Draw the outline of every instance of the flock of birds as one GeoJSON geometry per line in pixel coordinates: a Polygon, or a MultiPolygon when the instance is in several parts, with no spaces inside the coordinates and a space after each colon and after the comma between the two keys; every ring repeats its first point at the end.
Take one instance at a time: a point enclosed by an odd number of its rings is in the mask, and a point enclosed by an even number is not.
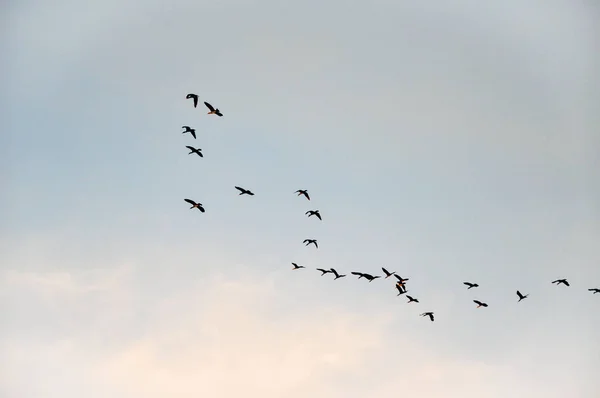
{"type": "MultiPolygon", "coordinates": [[[[409,278],[404,278],[400,276],[395,272],[390,272],[386,268],[382,267],[383,274],[385,279],[392,277],[396,278],[395,288],[398,292],[397,296],[406,294],[409,303],[419,303],[419,300],[407,294],[408,291],[406,287],[409,278]]],[[[333,268],[328,269],[318,268],[316,270],[320,271],[322,276],[331,273],[335,280],[348,276],[341,274],[333,268]]],[[[363,278],[369,282],[382,277],[379,275],[373,275],[361,272],[351,272],[352,275],[358,276],[358,280],[363,278]]],[[[186,197],[185,202],[191,204],[190,210],[195,208],[204,213],[205,209],[202,204],[186,197]]],[[[212,114],[222,117],[223,115],[219,109],[214,107],[209,103],[205,101],[204,104],[209,110],[208,115],[212,114]]],[[[314,216],[320,220],[323,220],[319,210],[309,210],[304,214],[309,217],[314,216]]],[[[239,191],[239,195],[245,195],[254,196],[253,192],[247,189],[237,186],[233,187],[239,191]]],[[[196,138],[196,130],[188,126],[181,126],[184,130],[181,134],[190,133],[195,140],[196,138]]],[[[196,154],[203,158],[202,149],[190,146],[185,147],[190,150],[189,154],[196,154]]],[[[193,100],[193,105],[195,109],[198,104],[198,95],[190,93],[185,98],[193,100]]],[[[305,239],[303,242],[305,246],[314,245],[318,249],[318,243],[316,239],[305,239]]],[[[298,196],[303,196],[310,201],[310,197],[306,189],[300,189],[295,192],[298,196]]],[[[551,284],[570,286],[569,282],[565,279],[557,279],[551,284]]],[[[423,317],[429,317],[430,321],[434,321],[434,312],[429,311],[419,314],[423,317]]],[[[467,282],[463,282],[468,290],[479,287],[478,283],[467,282]]],[[[523,294],[517,289],[518,303],[527,298],[530,294],[523,294]]],[[[488,304],[479,300],[472,300],[478,307],[488,307],[488,304]]],[[[292,270],[297,270],[306,268],[305,266],[292,262],[293,267],[292,270]]],[[[600,288],[591,288],[587,290],[595,294],[600,292],[600,288]]]]}

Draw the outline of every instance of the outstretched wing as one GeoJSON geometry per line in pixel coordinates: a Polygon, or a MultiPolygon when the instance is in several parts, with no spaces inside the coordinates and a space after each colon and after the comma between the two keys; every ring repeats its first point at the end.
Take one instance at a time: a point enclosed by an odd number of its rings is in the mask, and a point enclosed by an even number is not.
{"type": "Polygon", "coordinates": [[[568,286],[570,286],[569,282],[565,280],[564,279],[563,283],[568,286]]]}
{"type": "Polygon", "coordinates": [[[187,146],[185,147],[192,151],[196,152],[196,149],[195,148],[190,146],[187,146]]]}
{"type": "Polygon", "coordinates": [[[218,109],[215,113],[217,116],[222,117],[223,115],[218,109]]]}
{"type": "Polygon", "coordinates": [[[196,202],[190,199],[185,199],[183,200],[193,205],[196,205],[196,202]]]}
{"type": "Polygon", "coordinates": [[[351,272],[351,274],[359,276],[361,276],[364,274],[360,272],[351,272]]]}
{"type": "Polygon", "coordinates": [[[196,135],[195,130],[191,129],[193,130],[190,130],[190,132],[194,139],[196,139],[196,135]]]}
{"type": "Polygon", "coordinates": [[[310,200],[310,196],[309,196],[308,192],[304,192],[304,196],[309,200],[310,200]]]}
{"type": "Polygon", "coordinates": [[[189,130],[192,128],[189,126],[182,126],[183,129],[189,130]]]}
{"type": "Polygon", "coordinates": [[[243,193],[247,191],[246,190],[240,187],[236,186],[235,185],[235,189],[239,190],[242,194],[243,193]]]}
{"type": "Polygon", "coordinates": [[[382,268],[383,272],[387,275],[385,276],[389,276],[392,274],[383,267],[382,268]]]}
{"type": "Polygon", "coordinates": [[[318,248],[318,244],[316,240],[313,242],[316,248],[318,248]]]}
{"type": "Polygon", "coordinates": [[[203,214],[205,211],[205,210],[202,206],[198,206],[198,208],[203,214]]]}
{"type": "Polygon", "coordinates": [[[205,101],[204,103],[208,109],[212,112],[216,111],[215,110],[213,106],[207,102],[205,101]]]}
{"type": "Polygon", "coordinates": [[[322,220],[320,213],[315,213],[315,214],[319,220],[322,220]]]}

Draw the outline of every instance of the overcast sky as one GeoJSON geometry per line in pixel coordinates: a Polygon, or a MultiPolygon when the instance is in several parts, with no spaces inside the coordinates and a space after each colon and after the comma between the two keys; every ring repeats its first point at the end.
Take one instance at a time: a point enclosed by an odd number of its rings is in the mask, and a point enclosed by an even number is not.
{"type": "Polygon", "coordinates": [[[365,398],[406,395],[416,398],[596,398],[600,387],[600,296],[586,290],[600,285],[600,147],[599,8],[593,1],[565,0],[427,2],[407,0],[361,2],[334,0],[292,2],[251,0],[191,1],[10,1],[3,3],[0,164],[0,396],[8,398],[240,398],[365,398]],[[421,302],[408,304],[405,296],[397,297],[393,280],[320,277],[317,267],[381,274],[382,265],[408,279],[409,294],[421,302]],[[222,119],[184,98],[190,91],[221,109],[222,119]],[[207,213],[190,210],[185,197],[202,202],[207,213]],[[235,185],[253,190],[256,196],[238,196],[235,185]],[[198,137],[181,134],[183,124],[195,127],[198,137]],[[303,247],[304,238],[318,238],[319,248],[303,247]],[[202,148],[204,158],[189,154],[186,145],[202,148]],[[296,189],[309,189],[311,201],[295,195],[296,189]],[[571,287],[551,285],[557,278],[568,278],[571,287]],[[419,316],[424,311],[435,311],[435,323],[419,316]],[[303,214],[319,208],[324,221],[303,214]],[[478,282],[481,287],[467,291],[462,281],[478,282]],[[489,308],[476,308],[473,298],[488,302],[489,308]],[[531,296],[518,304],[516,289],[531,296]],[[308,268],[292,272],[291,261],[308,268]]]}

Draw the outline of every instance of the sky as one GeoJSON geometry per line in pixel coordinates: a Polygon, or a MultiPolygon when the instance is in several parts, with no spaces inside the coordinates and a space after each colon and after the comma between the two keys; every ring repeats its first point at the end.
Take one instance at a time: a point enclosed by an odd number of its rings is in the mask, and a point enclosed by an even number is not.
{"type": "Polygon", "coordinates": [[[600,6],[589,0],[532,0],[428,2],[405,0],[279,2],[274,0],[170,1],[7,1],[2,6],[0,139],[0,396],[8,398],[152,398],[167,397],[353,398],[409,395],[414,398],[595,398],[600,390],[600,296],[586,290],[600,285],[600,59],[597,48],[600,31],[600,6]],[[381,266],[410,279],[407,290],[419,303],[397,296],[392,280],[320,277],[316,267],[381,274],[381,266]],[[219,119],[184,98],[190,91],[219,108],[225,116],[219,119]],[[185,197],[201,202],[207,213],[190,210],[185,197]],[[183,124],[196,128],[198,139],[181,134],[183,124]],[[201,148],[204,158],[187,154],[186,144],[201,148]],[[256,196],[238,196],[235,185],[253,190],[256,196]],[[304,238],[318,238],[319,248],[303,246],[304,238]],[[295,195],[297,189],[308,189],[311,201],[295,195]],[[571,287],[550,284],[558,278],[568,278],[571,287]],[[319,208],[322,222],[303,213],[319,208]],[[435,323],[418,315],[424,311],[435,312],[435,323]],[[467,290],[462,281],[476,281],[481,287],[467,290]],[[474,298],[489,303],[489,308],[475,308],[474,298]],[[518,304],[516,289],[531,296],[518,304]],[[292,272],[291,261],[308,268],[292,272]]]}

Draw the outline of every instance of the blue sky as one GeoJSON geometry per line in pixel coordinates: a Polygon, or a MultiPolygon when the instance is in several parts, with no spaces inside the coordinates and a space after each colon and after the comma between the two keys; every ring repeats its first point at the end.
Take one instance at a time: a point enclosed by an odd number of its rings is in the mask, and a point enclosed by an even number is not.
{"type": "Polygon", "coordinates": [[[600,366],[600,297],[586,290],[600,285],[600,193],[598,59],[595,49],[600,25],[598,8],[585,1],[508,1],[492,4],[463,0],[447,5],[408,1],[282,3],[273,1],[77,2],[60,0],[50,5],[40,1],[8,2],[3,8],[7,29],[0,45],[7,65],[3,74],[1,157],[0,236],[0,312],[5,320],[0,335],[0,394],[4,397],[222,397],[371,397],[400,393],[419,398],[456,397],[595,397],[600,388],[596,375],[600,366]],[[312,269],[291,272],[291,261],[308,266],[380,274],[381,265],[410,278],[409,290],[421,303],[409,305],[397,296],[390,279],[364,283],[349,277],[333,282],[312,269]],[[221,109],[225,116],[218,119],[184,98],[190,91],[221,109]],[[183,197],[203,202],[207,213],[192,212],[183,197]],[[185,144],[201,147],[205,157],[188,156],[185,144]],[[181,134],[183,124],[197,128],[198,140],[181,134]],[[303,216],[309,209],[321,209],[323,222],[303,216]],[[238,197],[235,185],[253,190],[255,197],[238,197]],[[303,238],[318,238],[320,249],[303,247],[303,238]],[[568,277],[571,288],[551,286],[550,281],[568,277]],[[417,315],[430,309],[437,315],[434,324],[417,315]],[[297,189],[309,189],[312,201],[294,196],[297,189]],[[464,280],[478,281],[481,288],[465,291],[464,280]],[[487,309],[475,309],[474,298],[490,303],[487,309]],[[531,295],[517,305],[516,289],[531,295]]]}

